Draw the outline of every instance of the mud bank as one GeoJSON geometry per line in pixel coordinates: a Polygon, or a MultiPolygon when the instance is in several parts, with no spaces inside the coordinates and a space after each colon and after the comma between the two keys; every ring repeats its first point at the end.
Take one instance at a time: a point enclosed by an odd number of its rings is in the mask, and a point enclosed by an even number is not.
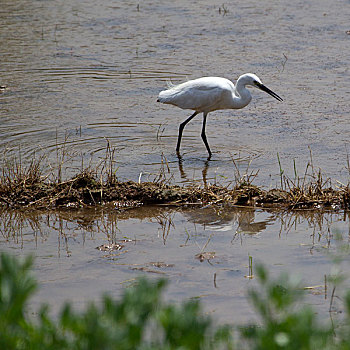
{"type": "Polygon", "coordinates": [[[194,185],[186,186],[170,185],[163,182],[143,182],[139,183],[131,181],[121,182],[116,180],[100,181],[90,173],[85,171],[67,181],[53,183],[47,182],[39,176],[24,176],[14,179],[0,182],[0,202],[3,206],[14,208],[24,207],[47,208],[70,207],[81,207],[101,205],[112,205],[117,209],[153,204],[182,205],[194,204],[201,205],[235,205],[259,207],[280,207],[286,209],[350,209],[350,189],[349,185],[338,188],[327,187],[320,181],[311,182],[307,184],[291,186],[287,189],[275,189],[265,190],[249,183],[244,182],[237,184],[231,188],[215,184],[209,184],[205,186],[194,185]]]}

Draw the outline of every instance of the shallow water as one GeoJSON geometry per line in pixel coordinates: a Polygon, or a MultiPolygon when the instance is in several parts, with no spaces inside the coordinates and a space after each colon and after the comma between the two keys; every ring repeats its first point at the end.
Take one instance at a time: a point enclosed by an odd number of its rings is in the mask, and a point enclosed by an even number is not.
{"type": "Polygon", "coordinates": [[[347,1],[279,1],[277,5],[263,0],[223,5],[219,2],[156,1],[148,2],[71,1],[49,2],[28,0],[20,1],[2,1],[0,15],[0,84],[8,87],[0,96],[1,111],[0,148],[21,156],[23,161],[37,154],[51,152],[50,162],[53,167],[57,162],[56,148],[65,143],[71,162],[66,170],[69,175],[90,162],[96,163],[104,154],[108,138],[115,150],[119,178],[137,180],[141,171],[146,175],[159,173],[163,154],[167,160],[175,181],[182,182],[200,178],[207,155],[200,136],[201,116],[196,117],[186,128],[182,145],[183,164],[189,178],[181,178],[175,152],[178,126],[191,112],[156,103],[157,94],[165,87],[168,79],[175,83],[205,75],[223,76],[235,80],[242,73],[251,71],[258,74],[265,84],[284,98],[283,104],[260,91],[253,91],[253,102],[241,111],[215,111],[209,116],[207,134],[214,155],[208,170],[208,179],[231,177],[233,170],[231,155],[244,169],[252,159],[252,169],[260,169],[258,185],[274,186],[278,180],[279,169],[277,158],[278,151],[285,172],[294,176],[293,163],[295,158],[299,174],[303,173],[309,158],[309,146],[312,150],[314,164],[335,180],[347,182],[346,156],[350,133],[348,104],[350,87],[348,56],[349,48],[348,21],[350,10],[347,1]]]}
{"type": "MultiPolygon", "coordinates": [[[[299,277],[306,287],[315,287],[308,292],[306,301],[314,307],[322,318],[328,319],[330,302],[331,284],[325,285],[325,276],[335,269],[332,259],[339,245],[347,245],[350,228],[348,214],[337,213],[298,212],[294,213],[236,208],[183,208],[149,207],[118,212],[114,210],[92,210],[50,212],[35,212],[3,211],[0,215],[0,243],[3,251],[9,251],[18,256],[30,253],[35,255],[35,274],[41,285],[30,307],[35,311],[42,302],[49,303],[53,313],[57,313],[65,299],[73,301],[76,308],[82,308],[88,300],[98,301],[104,291],[116,297],[140,275],[146,275],[151,278],[166,277],[169,281],[165,299],[177,302],[191,298],[200,298],[205,308],[217,321],[240,324],[254,320],[256,316],[246,298],[248,289],[256,285],[255,279],[249,279],[249,255],[253,260],[253,266],[262,261],[274,277],[285,270],[299,277]],[[120,243],[123,247],[119,251],[106,252],[95,249],[101,244],[120,243]],[[198,257],[199,253],[211,253],[202,262],[198,257]],[[336,234],[342,235],[342,241],[336,240],[336,234]]],[[[345,259],[344,272],[348,271],[348,258],[345,259]]],[[[340,304],[335,303],[336,311],[342,311],[340,304]]]]}
{"type": "MultiPolygon", "coordinates": [[[[349,6],[348,1],[313,0],[303,1],[250,1],[226,4],[210,1],[153,1],[140,3],[133,1],[28,1],[2,0],[0,12],[0,85],[7,89],[0,89],[0,149],[4,160],[16,155],[23,164],[43,154],[46,169],[56,174],[58,164],[63,163],[64,176],[70,176],[90,164],[97,165],[105,156],[107,141],[115,151],[115,166],[119,179],[144,180],[156,178],[162,172],[175,183],[208,182],[231,183],[234,171],[233,158],[243,175],[248,165],[260,173],[253,183],[269,188],[279,182],[278,153],[285,173],[294,177],[293,160],[301,177],[310,158],[310,148],[315,167],[320,167],[325,175],[345,183],[349,180],[346,157],[350,134],[349,121],[349,6]],[[157,96],[169,79],[174,83],[206,75],[221,76],[234,80],[244,72],[256,72],[267,86],[284,98],[283,104],[260,91],[253,91],[253,102],[240,111],[216,111],[209,115],[206,133],[214,155],[209,163],[200,135],[201,117],[197,117],[186,127],[182,144],[183,162],[179,163],[175,153],[178,126],[191,112],[156,103],[157,96]]],[[[248,273],[248,255],[267,264],[274,274],[286,269],[299,273],[309,285],[320,285],[331,267],[327,246],[334,247],[331,235],[338,231],[345,235],[349,232],[349,216],[341,214],[287,213],[234,209],[217,213],[213,208],[162,209],[153,207],[128,211],[122,214],[111,211],[40,213],[3,212],[0,222],[2,229],[1,250],[9,250],[19,255],[32,252],[37,256],[36,273],[42,285],[35,301],[49,300],[55,310],[64,299],[74,300],[79,305],[105,291],[118,295],[122,288],[140,274],[169,277],[170,284],[167,294],[171,300],[201,296],[207,310],[223,321],[249,320],[253,315],[245,299],[246,289],[256,281],[244,278],[248,273]],[[136,241],[128,242],[121,251],[110,254],[98,251],[94,247],[125,236],[136,241]],[[209,239],[206,250],[215,252],[216,258],[201,262],[195,258],[209,239]],[[163,262],[173,266],[156,268],[151,262],[163,262]]],[[[329,302],[322,293],[310,296],[310,301],[323,311],[328,310],[329,302]]]]}

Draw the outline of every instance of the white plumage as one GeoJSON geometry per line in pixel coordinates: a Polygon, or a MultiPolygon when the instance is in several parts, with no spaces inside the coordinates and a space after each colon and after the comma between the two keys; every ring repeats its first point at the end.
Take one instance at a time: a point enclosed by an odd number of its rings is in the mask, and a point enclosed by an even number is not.
{"type": "Polygon", "coordinates": [[[197,79],[188,81],[178,85],[173,86],[166,90],[160,92],[157,101],[166,104],[171,104],[183,109],[190,109],[195,111],[190,117],[180,124],[179,130],[178,141],[176,150],[179,156],[182,133],[185,125],[199,113],[203,112],[203,123],[201,136],[209,154],[209,159],[212,154],[205,135],[206,118],[209,112],[222,109],[238,109],[243,108],[248,105],[252,98],[250,92],[245,86],[251,86],[256,87],[268,93],[279,101],[283,99],[266,87],[256,75],[251,73],[247,73],[239,77],[235,86],[230,80],[219,77],[204,77],[197,79]]]}

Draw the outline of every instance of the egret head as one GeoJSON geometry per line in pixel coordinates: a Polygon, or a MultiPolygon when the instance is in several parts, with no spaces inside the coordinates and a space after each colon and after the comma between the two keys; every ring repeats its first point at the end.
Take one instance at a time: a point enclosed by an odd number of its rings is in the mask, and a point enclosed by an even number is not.
{"type": "Polygon", "coordinates": [[[246,73],[248,74],[245,74],[241,77],[243,81],[244,85],[249,85],[257,88],[269,94],[273,97],[277,99],[279,101],[283,101],[283,99],[271,90],[264,85],[259,78],[255,74],[251,73],[246,73]]]}

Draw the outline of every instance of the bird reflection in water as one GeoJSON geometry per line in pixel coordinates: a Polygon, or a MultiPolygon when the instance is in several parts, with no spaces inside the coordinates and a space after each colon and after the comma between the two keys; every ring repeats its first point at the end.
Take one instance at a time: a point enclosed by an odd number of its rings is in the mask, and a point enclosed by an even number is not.
{"type": "MultiPolygon", "coordinates": [[[[244,208],[231,206],[227,208],[219,207],[209,205],[198,210],[198,207],[194,208],[190,208],[183,210],[183,215],[191,222],[202,225],[216,231],[234,231],[235,235],[244,234],[257,234],[265,230],[267,226],[275,221],[275,215],[269,215],[265,220],[257,221],[255,223],[257,211],[253,208],[244,208]]],[[[204,188],[207,188],[209,184],[208,179],[209,160],[204,162],[202,170],[202,179],[204,188]]],[[[186,173],[183,160],[182,160],[181,156],[178,161],[179,170],[181,178],[187,182],[193,183],[193,179],[189,179],[186,173]]]]}
{"type": "Polygon", "coordinates": [[[189,208],[183,210],[183,214],[187,219],[189,221],[201,225],[206,229],[216,231],[223,231],[221,232],[232,231],[234,234],[234,238],[242,234],[254,235],[264,231],[267,227],[275,222],[275,215],[266,213],[265,218],[256,222],[258,211],[253,208],[244,208],[231,206],[227,208],[212,206],[207,206],[198,210],[198,208],[189,208]]]}
{"type": "MultiPolygon", "coordinates": [[[[193,182],[193,179],[189,179],[184,169],[183,160],[181,156],[179,156],[178,159],[178,165],[181,179],[185,181],[190,183],[193,182]]],[[[207,177],[209,166],[209,160],[205,160],[207,161],[204,161],[204,165],[202,171],[202,179],[204,187],[205,188],[207,188],[207,177]]]]}

